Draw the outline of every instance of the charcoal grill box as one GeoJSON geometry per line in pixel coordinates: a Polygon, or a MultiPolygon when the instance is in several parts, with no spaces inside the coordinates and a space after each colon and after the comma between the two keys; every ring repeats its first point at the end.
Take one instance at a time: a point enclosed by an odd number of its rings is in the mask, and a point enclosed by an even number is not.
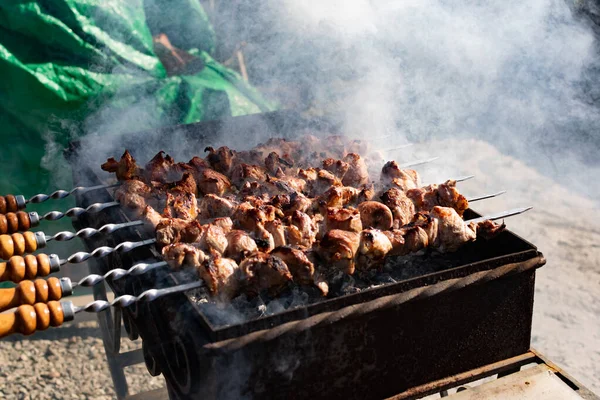
{"type": "MultiPolygon", "coordinates": [[[[152,374],[163,373],[172,399],[240,398],[291,399],[319,398],[336,399],[378,399],[397,394],[417,386],[522,354],[530,348],[535,272],[546,261],[536,247],[508,230],[492,240],[478,240],[447,257],[444,268],[431,268],[419,276],[242,323],[223,327],[212,325],[189,294],[179,294],[124,309],[124,317],[130,337],[141,336],[148,367],[152,374]]],[[[299,133],[335,131],[335,126],[325,120],[306,119],[294,112],[276,112],[172,127],[162,129],[154,150],[170,151],[173,137],[185,137],[196,141],[199,155],[207,144],[227,143],[227,137],[246,136],[249,142],[270,136],[296,137],[299,133]]],[[[137,277],[132,277],[109,283],[116,295],[138,294],[147,289],[174,285],[190,278],[172,273],[165,267],[137,277]]],[[[97,271],[103,273],[115,268],[130,268],[135,262],[157,260],[158,255],[154,249],[145,247],[126,254],[115,253],[96,261],[97,271]]],[[[99,167],[78,160],[78,144],[74,142],[67,154],[72,164],[75,184],[81,186],[100,184],[99,167]]],[[[111,237],[93,237],[84,241],[88,249],[148,238],[149,232],[131,229],[118,231],[111,237]]],[[[127,216],[117,207],[98,214],[85,214],[73,223],[78,228],[128,221],[127,216]]],[[[108,191],[97,191],[77,196],[78,206],[114,200],[108,191]]],[[[136,150],[139,135],[131,135],[125,147],[136,150]]],[[[480,215],[471,210],[466,210],[466,220],[480,215]]]]}

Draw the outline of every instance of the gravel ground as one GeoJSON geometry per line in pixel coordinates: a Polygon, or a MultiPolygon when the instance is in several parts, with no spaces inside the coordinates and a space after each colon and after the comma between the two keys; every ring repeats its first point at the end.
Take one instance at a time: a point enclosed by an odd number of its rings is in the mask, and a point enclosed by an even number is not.
{"type": "MultiPolygon", "coordinates": [[[[107,400],[116,398],[106,359],[100,331],[97,320],[77,323],[69,323],[61,327],[39,332],[27,339],[18,334],[0,341],[0,398],[7,400],[42,400],[51,399],[80,400],[86,399],[107,400]]],[[[131,395],[165,386],[162,377],[153,377],[149,375],[144,364],[139,364],[125,369],[131,395]]],[[[122,342],[122,352],[141,348],[141,340],[133,342],[125,338],[122,342]]]]}

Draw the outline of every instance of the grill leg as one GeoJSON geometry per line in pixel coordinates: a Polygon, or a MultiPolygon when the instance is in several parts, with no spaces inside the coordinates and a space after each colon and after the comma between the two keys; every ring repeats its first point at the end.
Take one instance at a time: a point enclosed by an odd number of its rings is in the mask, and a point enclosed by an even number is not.
{"type": "MultiPolygon", "coordinates": [[[[118,400],[125,399],[128,395],[128,387],[123,368],[120,364],[117,358],[120,349],[121,329],[121,315],[120,310],[116,309],[112,313],[110,308],[97,314],[98,319],[102,334],[103,343],[109,369],[113,382],[116,394],[118,400]]],[[[93,295],[95,300],[107,300],[106,286],[103,284],[93,286],[93,295]]],[[[96,265],[95,260],[89,260],[88,262],[90,273],[101,274],[96,265]]]]}

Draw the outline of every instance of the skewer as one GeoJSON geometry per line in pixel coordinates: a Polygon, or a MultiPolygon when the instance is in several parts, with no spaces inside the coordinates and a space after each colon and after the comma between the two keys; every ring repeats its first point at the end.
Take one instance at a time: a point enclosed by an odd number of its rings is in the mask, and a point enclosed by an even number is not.
{"type": "Polygon", "coordinates": [[[439,159],[439,157],[433,157],[431,158],[413,161],[398,165],[402,169],[421,165],[432,162],[439,159]]]}
{"type": "Polygon", "coordinates": [[[532,205],[528,207],[518,208],[504,211],[497,213],[484,216],[466,221],[466,222],[471,223],[477,223],[482,222],[486,220],[492,220],[492,221],[509,217],[521,214],[533,208],[532,205]]]}
{"type": "Polygon", "coordinates": [[[62,199],[76,193],[80,194],[95,190],[115,187],[120,185],[120,183],[115,184],[91,186],[89,187],[76,187],[68,191],[62,190],[58,190],[50,194],[37,194],[26,200],[23,195],[12,195],[0,196],[0,214],[5,214],[8,212],[16,212],[25,209],[28,203],[41,203],[51,199],[62,199]]]}
{"type": "Polygon", "coordinates": [[[32,232],[14,233],[10,235],[0,235],[0,259],[8,260],[12,256],[32,253],[39,249],[44,248],[48,241],[56,240],[59,241],[67,241],[77,237],[89,238],[99,233],[108,234],[112,233],[117,230],[123,228],[142,225],[144,221],[135,221],[119,224],[107,224],[98,229],[90,228],[85,228],[75,233],[67,231],[60,232],[52,236],[47,236],[42,232],[32,232]]]}
{"type": "Polygon", "coordinates": [[[13,213],[0,214],[0,234],[9,234],[21,231],[27,231],[30,229],[39,225],[40,220],[44,220],[55,221],[67,216],[72,218],[77,217],[85,213],[97,213],[108,208],[119,205],[119,202],[109,202],[105,203],[94,203],[86,208],[76,207],[70,209],[65,212],[53,211],[46,213],[41,217],[35,212],[25,213],[27,212],[20,211],[13,213]]]}
{"type": "Polygon", "coordinates": [[[127,307],[138,302],[150,302],[167,295],[183,292],[200,287],[204,284],[202,280],[162,289],[152,289],[142,292],[139,296],[124,295],[117,297],[111,302],[99,300],[94,301],[84,306],[74,306],[72,302],[68,301],[61,302],[55,301],[50,301],[47,303],[37,303],[33,305],[20,305],[15,312],[6,314],[0,314],[0,338],[7,336],[14,333],[21,333],[25,335],[30,335],[38,331],[44,330],[51,326],[55,327],[63,324],[64,322],[73,320],[76,314],[80,312],[92,312],[97,313],[112,307],[127,307]]]}
{"type": "Polygon", "coordinates": [[[151,264],[143,263],[137,264],[128,270],[120,269],[111,270],[103,275],[91,274],[83,278],[77,282],[73,282],[67,277],[59,278],[53,277],[46,279],[26,280],[19,282],[15,288],[0,289],[0,312],[26,304],[32,305],[36,303],[45,303],[49,301],[62,299],[73,294],[73,289],[79,286],[88,287],[96,285],[106,280],[114,281],[125,277],[129,275],[137,276],[168,264],[164,261],[151,264]]]}
{"type": "Polygon", "coordinates": [[[483,200],[496,197],[506,193],[506,191],[505,190],[494,193],[485,195],[484,195],[468,198],[467,199],[467,200],[469,203],[483,200]]]}

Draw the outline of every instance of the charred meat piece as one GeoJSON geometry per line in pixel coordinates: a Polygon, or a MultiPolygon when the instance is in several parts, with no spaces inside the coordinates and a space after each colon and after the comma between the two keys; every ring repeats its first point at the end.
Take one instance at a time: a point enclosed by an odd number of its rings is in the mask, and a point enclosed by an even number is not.
{"type": "Polygon", "coordinates": [[[360,243],[360,233],[352,232],[341,230],[331,230],[326,232],[320,243],[319,254],[324,261],[326,265],[330,266],[343,272],[352,275],[355,271],[355,259],[360,243]]]}
{"type": "Polygon", "coordinates": [[[314,243],[318,232],[318,228],[315,223],[309,215],[300,211],[294,211],[289,218],[290,228],[293,227],[297,228],[297,232],[293,231],[293,244],[291,236],[289,239],[290,244],[302,246],[308,248],[312,247],[313,243],[314,243]]]}
{"type": "Polygon", "coordinates": [[[394,218],[394,228],[399,228],[411,222],[416,212],[414,204],[400,188],[392,188],[382,193],[381,198],[382,202],[390,209],[394,218]]]}
{"type": "Polygon", "coordinates": [[[222,255],[226,250],[228,246],[228,243],[226,235],[222,228],[215,225],[210,224],[202,226],[202,235],[198,243],[199,248],[206,251],[211,252],[217,252],[222,255]]]}
{"type": "Polygon", "coordinates": [[[165,151],[160,151],[147,163],[144,169],[146,179],[149,181],[153,181],[163,183],[167,183],[170,179],[170,173],[174,163],[174,159],[167,154],[165,158],[165,151]]]}
{"type": "Polygon", "coordinates": [[[389,238],[381,231],[377,229],[369,229],[361,231],[360,235],[360,243],[357,254],[356,261],[356,266],[358,269],[365,270],[379,268],[383,267],[386,255],[392,250],[392,244],[389,238]]]}
{"type": "Polygon", "coordinates": [[[371,201],[375,196],[375,190],[374,185],[369,183],[370,184],[366,184],[362,185],[358,188],[359,190],[356,201],[358,202],[356,203],[361,203],[365,201],[371,201]]]}
{"type": "Polygon", "coordinates": [[[358,210],[353,208],[346,208],[342,209],[332,208],[328,208],[326,213],[325,222],[326,230],[341,230],[353,232],[361,232],[363,228],[361,220],[361,216],[358,210]]]}
{"type": "Polygon", "coordinates": [[[315,269],[313,264],[307,257],[303,251],[287,246],[277,247],[271,252],[271,256],[277,257],[284,261],[292,275],[295,282],[302,285],[309,285],[314,283],[314,277],[315,269]]]}
{"type": "Polygon", "coordinates": [[[207,194],[201,198],[199,205],[199,214],[202,219],[212,218],[227,217],[231,217],[235,211],[236,205],[232,200],[213,194],[207,194]]]}
{"type": "Polygon", "coordinates": [[[503,223],[499,225],[490,220],[486,220],[481,222],[477,224],[470,224],[472,225],[476,225],[475,228],[477,233],[477,237],[481,237],[488,240],[496,236],[505,230],[506,225],[503,223]]]}
{"type": "Polygon", "coordinates": [[[254,165],[244,163],[240,163],[233,167],[230,173],[231,181],[236,187],[241,189],[246,182],[262,182],[266,181],[267,177],[266,171],[262,167],[254,165]]]}
{"type": "Polygon", "coordinates": [[[392,256],[397,255],[404,255],[409,253],[405,248],[405,241],[404,236],[405,232],[403,230],[395,229],[390,231],[384,231],[382,232],[389,240],[392,247],[388,254],[388,255],[392,256]]]}
{"type": "Polygon", "coordinates": [[[162,254],[164,259],[173,270],[177,271],[186,267],[193,267],[197,268],[207,257],[204,252],[192,245],[183,243],[177,243],[166,246],[162,250],[162,254]]]}
{"type": "Polygon", "coordinates": [[[188,224],[190,222],[182,219],[174,218],[164,218],[157,224],[155,232],[157,241],[157,245],[160,249],[165,246],[179,242],[181,238],[181,232],[188,224]]]}
{"type": "Polygon", "coordinates": [[[156,229],[156,228],[163,218],[161,214],[157,212],[154,208],[148,205],[149,206],[146,206],[142,214],[142,217],[147,224],[148,224],[153,227],[152,228],[156,229]]]}
{"type": "Polygon", "coordinates": [[[120,202],[122,206],[133,211],[141,214],[146,206],[146,201],[151,195],[151,188],[142,181],[136,179],[132,179],[123,182],[119,188],[115,192],[115,199],[120,202]]]}
{"type": "Polygon", "coordinates": [[[166,198],[166,204],[162,215],[166,218],[179,218],[187,220],[192,220],[196,218],[198,214],[197,200],[194,194],[190,193],[174,192],[175,194],[167,193],[166,198]]]}
{"type": "Polygon", "coordinates": [[[218,217],[220,218],[215,218],[211,220],[206,220],[205,223],[208,224],[220,227],[223,231],[226,234],[230,232],[233,228],[233,222],[231,218],[229,217],[218,217]]]}
{"type": "Polygon", "coordinates": [[[335,175],[338,179],[343,180],[344,176],[348,171],[350,167],[348,163],[341,160],[337,160],[332,158],[328,158],[322,161],[323,169],[324,169],[330,172],[335,175]]]}
{"type": "Polygon", "coordinates": [[[192,168],[193,171],[199,172],[204,169],[211,168],[211,166],[209,162],[199,157],[193,157],[188,163],[187,165],[192,168]]]}
{"type": "Polygon", "coordinates": [[[456,187],[456,181],[452,180],[448,180],[447,182],[438,185],[436,184],[426,186],[422,188],[408,190],[406,193],[409,198],[415,203],[416,208],[420,211],[431,211],[435,206],[450,207],[455,209],[458,214],[462,216],[464,212],[469,206],[467,199],[463,195],[459,193],[456,187]]]}
{"type": "Polygon", "coordinates": [[[359,191],[358,189],[352,187],[346,186],[332,186],[317,198],[317,202],[319,207],[322,213],[327,208],[342,208],[356,201],[359,191]]]}
{"type": "Polygon", "coordinates": [[[135,160],[130,153],[126,150],[118,162],[112,157],[107,160],[107,162],[101,165],[102,170],[109,172],[115,173],[118,180],[121,181],[125,181],[141,177],[143,175],[141,170],[136,164],[135,160]]]}
{"type": "Polygon", "coordinates": [[[418,173],[414,170],[408,169],[401,169],[395,161],[389,161],[383,166],[381,174],[381,181],[385,187],[397,187],[404,191],[420,187],[420,181],[418,173]]]}
{"type": "Polygon", "coordinates": [[[346,186],[350,186],[357,187],[361,185],[369,183],[369,175],[367,166],[363,158],[359,155],[355,153],[349,153],[344,157],[344,161],[348,164],[349,168],[345,174],[342,180],[342,184],[346,186]]]}
{"type": "Polygon", "coordinates": [[[431,217],[438,220],[438,230],[437,241],[435,244],[436,249],[442,252],[448,252],[455,251],[465,243],[476,240],[476,228],[465,222],[455,210],[451,208],[435,206],[430,213],[431,217]]]}
{"type": "Polygon", "coordinates": [[[313,168],[307,169],[300,169],[298,173],[299,177],[306,181],[306,186],[305,191],[309,197],[315,197],[320,195],[330,188],[332,186],[340,186],[342,185],[341,181],[330,172],[325,170],[313,168]]]}
{"type": "Polygon", "coordinates": [[[275,247],[283,246],[287,245],[285,225],[279,220],[275,219],[265,223],[265,229],[272,235],[275,247]]]}
{"type": "Polygon", "coordinates": [[[198,268],[197,271],[199,276],[205,283],[212,296],[218,301],[227,301],[232,299],[239,293],[240,285],[240,268],[234,259],[224,258],[217,252],[213,251],[210,254],[198,268]]]}
{"type": "Polygon", "coordinates": [[[211,147],[206,147],[204,151],[209,153],[206,157],[206,159],[210,164],[214,170],[218,172],[223,174],[228,175],[233,167],[234,164],[235,152],[230,149],[226,146],[222,146],[216,150],[211,147]]]}
{"type": "Polygon", "coordinates": [[[264,162],[266,169],[270,174],[279,178],[285,176],[285,171],[290,168],[294,165],[293,160],[287,154],[285,158],[280,157],[278,153],[272,150],[265,159],[264,162]]]}
{"type": "Polygon", "coordinates": [[[372,228],[382,230],[387,230],[393,228],[393,216],[391,210],[384,204],[374,201],[367,201],[359,204],[358,207],[363,228],[372,228]]]}
{"type": "Polygon", "coordinates": [[[212,194],[219,196],[223,196],[231,187],[231,183],[226,176],[212,169],[203,169],[200,171],[195,172],[195,177],[197,184],[199,193],[203,195],[212,194]]]}
{"type": "Polygon", "coordinates": [[[240,263],[240,268],[242,276],[242,281],[244,285],[244,290],[248,295],[253,296],[257,295],[264,290],[267,290],[271,296],[277,295],[293,278],[291,273],[284,261],[277,257],[261,252],[257,252],[250,255],[240,263]]]}
{"type": "Polygon", "coordinates": [[[164,186],[167,192],[178,193],[188,193],[197,196],[198,192],[197,183],[192,173],[190,172],[185,172],[181,178],[181,179],[175,182],[169,183],[164,186]]]}
{"type": "Polygon", "coordinates": [[[240,195],[245,196],[250,196],[262,198],[266,198],[280,194],[281,190],[277,186],[271,182],[258,182],[245,182],[239,189],[240,195]]]}
{"type": "Polygon", "coordinates": [[[249,254],[256,252],[258,249],[257,245],[253,238],[246,232],[242,230],[233,230],[226,235],[228,244],[227,248],[224,254],[225,256],[233,259],[239,263],[244,258],[249,254]]]}
{"type": "Polygon", "coordinates": [[[263,227],[267,220],[265,213],[260,209],[253,206],[248,202],[244,202],[239,205],[234,213],[232,218],[236,225],[242,229],[252,232],[256,231],[258,227],[263,227]]]}

